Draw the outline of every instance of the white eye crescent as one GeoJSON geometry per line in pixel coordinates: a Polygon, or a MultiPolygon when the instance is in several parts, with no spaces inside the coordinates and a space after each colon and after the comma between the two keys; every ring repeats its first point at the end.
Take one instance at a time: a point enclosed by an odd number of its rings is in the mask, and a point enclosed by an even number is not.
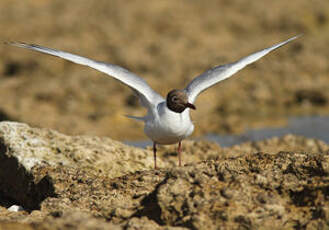
{"type": "Polygon", "coordinates": [[[177,96],[173,96],[172,99],[173,102],[177,102],[178,98],[177,96]]]}

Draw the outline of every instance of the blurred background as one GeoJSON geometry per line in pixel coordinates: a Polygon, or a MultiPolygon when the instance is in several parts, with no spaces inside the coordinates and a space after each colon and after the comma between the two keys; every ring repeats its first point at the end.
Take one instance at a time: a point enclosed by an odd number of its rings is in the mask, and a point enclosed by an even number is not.
{"type": "MultiPolygon", "coordinates": [[[[237,134],[250,129],[265,127],[277,127],[285,125],[289,117],[321,115],[329,116],[329,1],[317,0],[278,0],[274,1],[212,0],[207,1],[197,0],[166,1],[110,0],[89,1],[85,0],[0,0],[0,28],[2,41],[22,41],[67,51],[98,60],[120,65],[143,77],[152,87],[164,96],[173,88],[184,88],[189,81],[199,74],[214,66],[234,61],[253,52],[282,41],[300,33],[304,34],[301,38],[277,50],[225,81],[203,93],[196,102],[197,110],[191,113],[196,125],[194,136],[199,137],[210,133],[223,134],[237,134]]],[[[119,140],[145,140],[142,124],[126,118],[125,114],[140,116],[145,113],[130,89],[101,73],[57,58],[5,45],[0,45],[0,120],[10,120],[24,122],[37,127],[53,128],[66,134],[107,136],[119,140]]]]}

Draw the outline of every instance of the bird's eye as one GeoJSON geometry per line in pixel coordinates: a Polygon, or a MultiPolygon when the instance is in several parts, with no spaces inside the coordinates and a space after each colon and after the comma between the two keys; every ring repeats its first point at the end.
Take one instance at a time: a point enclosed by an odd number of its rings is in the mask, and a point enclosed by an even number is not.
{"type": "Polygon", "coordinates": [[[173,96],[172,99],[173,102],[177,102],[178,100],[177,96],[173,96]]]}

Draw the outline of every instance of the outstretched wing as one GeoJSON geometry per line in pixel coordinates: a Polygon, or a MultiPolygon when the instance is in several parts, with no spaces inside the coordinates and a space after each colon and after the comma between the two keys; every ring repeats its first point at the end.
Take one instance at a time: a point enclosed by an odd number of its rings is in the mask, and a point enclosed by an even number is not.
{"type": "Polygon", "coordinates": [[[270,52],[278,48],[299,37],[300,36],[295,36],[285,41],[272,46],[252,54],[237,61],[233,63],[228,64],[215,67],[207,71],[193,79],[188,85],[185,89],[188,95],[190,103],[194,103],[195,100],[198,95],[205,90],[210,87],[223,80],[228,78],[246,66],[256,61],[270,52]]]}
{"type": "Polygon", "coordinates": [[[62,58],[75,63],[87,66],[107,74],[125,84],[134,90],[140,98],[143,106],[147,107],[149,109],[154,106],[163,101],[164,99],[149,86],[146,81],[141,78],[135,74],[131,72],[126,69],[116,65],[97,61],[63,51],[48,48],[37,45],[13,42],[7,44],[9,44],[18,47],[25,48],[33,50],[55,56],[62,58]]]}

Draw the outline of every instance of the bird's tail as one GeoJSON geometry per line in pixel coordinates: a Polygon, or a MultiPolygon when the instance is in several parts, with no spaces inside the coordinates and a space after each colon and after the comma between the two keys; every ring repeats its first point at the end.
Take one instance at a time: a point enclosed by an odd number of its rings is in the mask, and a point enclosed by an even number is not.
{"type": "Polygon", "coordinates": [[[145,121],[145,117],[139,117],[128,115],[124,115],[127,117],[131,119],[133,119],[139,121],[143,121],[144,122],[145,121]]]}

